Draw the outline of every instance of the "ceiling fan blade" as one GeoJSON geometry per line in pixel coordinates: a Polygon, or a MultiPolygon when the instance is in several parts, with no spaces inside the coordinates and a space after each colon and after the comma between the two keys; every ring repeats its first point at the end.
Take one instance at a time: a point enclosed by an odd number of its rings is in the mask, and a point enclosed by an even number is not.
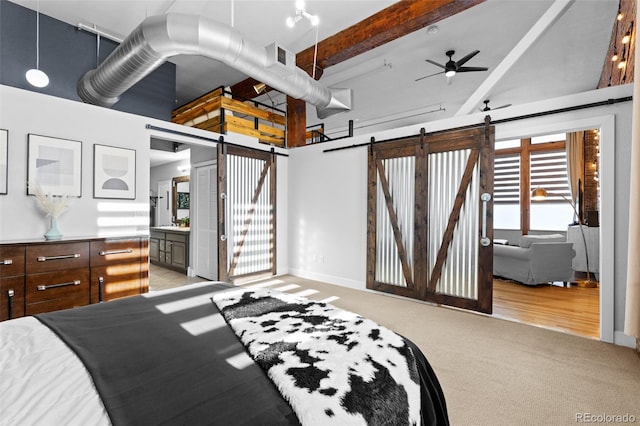
{"type": "Polygon", "coordinates": [[[456,67],[459,67],[463,65],[472,58],[479,53],[479,50],[475,50],[464,57],[457,61],[456,62],[456,67]]]}
{"type": "Polygon", "coordinates": [[[486,67],[461,67],[457,69],[456,72],[469,72],[482,71],[486,71],[489,69],[486,67]]]}
{"type": "Polygon", "coordinates": [[[432,74],[421,77],[415,80],[416,82],[436,75],[442,74],[446,71],[442,71],[440,72],[439,72],[432,74]]]}
{"type": "Polygon", "coordinates": [[[497,107],[491,109],[495,109],[493,110],[498,109],[499,109],[508,107],[512,105],[513,104],[507,104],[497,107]]]}
{"type": "Polygon", "coordinates": [[[447,68],[443,65],[429,59],[425,59],[425,61],[437,66],[441,68],[445,69],[447,68]]]}

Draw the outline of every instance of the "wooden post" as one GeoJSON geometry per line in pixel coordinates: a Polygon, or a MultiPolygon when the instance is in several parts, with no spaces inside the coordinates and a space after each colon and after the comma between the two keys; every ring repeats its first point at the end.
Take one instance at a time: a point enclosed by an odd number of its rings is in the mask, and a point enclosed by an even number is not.
{"type": "Polygon", "coordinates": [[[287,127],[286,146],[289,148],[304,146],[306,145],[306,102],[302,100],[296,99],[291,97],[287,97],[287,127]]]}

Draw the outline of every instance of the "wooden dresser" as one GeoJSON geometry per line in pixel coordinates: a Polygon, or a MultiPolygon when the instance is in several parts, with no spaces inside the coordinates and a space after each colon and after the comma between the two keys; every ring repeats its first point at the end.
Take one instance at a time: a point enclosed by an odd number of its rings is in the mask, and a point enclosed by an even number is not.
{"type": "Polygon", "coordinates": [[[148,238],[139,236],[123,237],[67,239],[53,241],[44,240],[0,243],[0,320],[86,305],[148,292],[148,238]]]}

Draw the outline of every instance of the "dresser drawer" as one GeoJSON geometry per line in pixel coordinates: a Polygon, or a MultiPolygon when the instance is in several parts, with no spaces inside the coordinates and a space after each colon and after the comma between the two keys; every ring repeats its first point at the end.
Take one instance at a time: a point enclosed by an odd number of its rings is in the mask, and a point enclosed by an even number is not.
{"type": "Polygon", "coordinates": [[[185,235],[181,235],[170,233],[166,233],[166,240],[168,241],[172,241],[186,243],[187,241],[187,236],[185,235]]]}
{"type": "Polygon", "coordinates": [[[121,264],[109,266],[100,266],[91,268],[91,303],[95,303],[111,300],[123,297],[141,294],[141,266],[139,262],[135,263],[121,264]]]}
{"type": "Polygon", "coordinates": [[[7,277],[24,275],[25,271],[25,246],[12,246],[10,247],[0,246],[0,279],[7,277]]]}
{"type": "MultiPolygon", "coordinates": [[[[29,315],[29,305],[38,303],[54,301],[58,299],[76,299],[84,301],[87,305],[90,301],[89,291],[90,287],[89,277],[90,279],[89,269],[84,269],[75,269],[58,272],[54,272],[30,275],[26,276],[26,296],[27,312],[29,315]]],[[[76,306],[80,305],[72,305],[66,307],[76,306]]]]}
{"type": "Polygon", "coordinates": [[[90,244],[90,263],[92,267],[97,266],[114,264],[135,261],[139,262],[141,255],[141,243],[140,239],[129,239],[127,240],[115,240],[93,241],[90,244]]]}
{"type": "Polygon", "coordinates": [[[83,268],[89,267],[89,242],[81,242],[79,243],[56,243],[28,246],[26,250],[26,272],[27,274],[83,268]]]}
{"type": "Polygon", "coordinates": [[[0,321],[24,316],[25,298],[25,280],[24,276],[5,278],[0,279],[0,321]]]}

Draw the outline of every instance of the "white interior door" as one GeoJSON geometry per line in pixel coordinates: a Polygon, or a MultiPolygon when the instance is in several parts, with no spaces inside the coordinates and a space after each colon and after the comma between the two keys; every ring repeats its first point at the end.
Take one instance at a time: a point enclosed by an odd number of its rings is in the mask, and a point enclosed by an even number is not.
{"type": "Polygon", "coordinates": [[[156,211],[157,213],[157,218],[156,222],[157,226],[161,226],[170,225],[172,222],[172,208],[171,210],[172,202],[171,204],[172,193],[171,180],[163,180],[158,182],[158,199],[156,211]]]}
{"type": "Polygon", "coordinates": [[[195,237],[195,275],[211,280],[218,280],[218,264],[217,241],[218,236],[217,195],[217,166],[214,164],[195,167],[195,191],[196,195],[195,200],[195,221],[191,221],[191,235],[195,237]]]}

